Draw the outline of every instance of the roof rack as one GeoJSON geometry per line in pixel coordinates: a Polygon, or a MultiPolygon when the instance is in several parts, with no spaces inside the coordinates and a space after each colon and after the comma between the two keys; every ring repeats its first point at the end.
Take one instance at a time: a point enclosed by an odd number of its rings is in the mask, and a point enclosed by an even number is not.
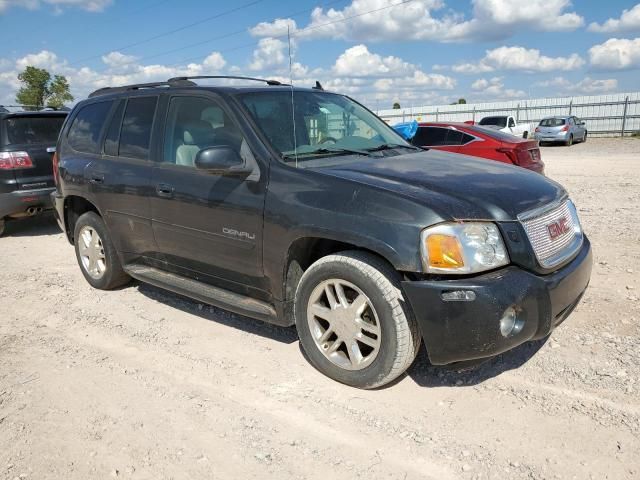
{"type": "Polygon", "coordinates": [[[263,82],[271,86],[287,85],[280,82],[276,80],[270,79],[264,79],[251,77],[239,76],[182,76],[180,77],[175,77],[168,80],[168,82],[184,81],[188,80],[199,79],[226,79],[247,80],[261,82],[263,82]]]}
{"type": "Polygon", "coordinates": [[[185,80],[179,79],[171,79],[165,82],[157,82],[134,84],[116,87],[106,87],[96,90],[88,95],[88,99],[97,96],[120,92],[159,87],[166,86],[195,86],[196,84],[190,81],[185,80]]]}
{"type": "Polygon", "coordinates": [[[152,88],[161,87],[185,87],[198,86],[191,80],[198,79],[227,79],[246,80],[264,82],[268,85],[274,86],[281,85],[286,85],[276,80],[272,80],[240,76],[184,76],[171,78],[164,82],[156,82],[135,84],[116,87],[106,87],[96,90],[88,95],[89,98],[97,96],[128,91],[152,88]]]}

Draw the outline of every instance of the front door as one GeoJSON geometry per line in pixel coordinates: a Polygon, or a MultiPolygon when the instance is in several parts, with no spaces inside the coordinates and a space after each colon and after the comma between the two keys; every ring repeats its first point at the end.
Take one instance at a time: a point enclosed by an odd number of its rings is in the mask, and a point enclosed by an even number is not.
{"type": "Polygon", "coordinates": [[[220,175],[197,169],[194,164],[197,153],[204,148],[224,145],[233,147],[242,157],[253,156],[248,143],[228,111],[217,98],[205,96],[176,96],[169,98],[165,127],[163,155],[152,171],[152,185],[155,189],[151,203],[153,230],[159,250],[164,255],[169,267],[196,278],[201,278],[232,290],[248,293],[242,285],[260,286],[263,274],[262,263],[263,210],[266,190],[266,172],[251,177],[220,175]]]}

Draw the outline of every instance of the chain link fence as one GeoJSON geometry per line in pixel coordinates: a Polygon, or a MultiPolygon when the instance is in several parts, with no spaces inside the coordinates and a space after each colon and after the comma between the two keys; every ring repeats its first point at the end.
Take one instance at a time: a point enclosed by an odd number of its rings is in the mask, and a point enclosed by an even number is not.
{"type": "Polygon", "coordinates": [[[537,124],[543,117],[573,115],[585,121],[590,135],[599,136],[622,136],[640,133],[640,92],[593,96],[546,98],[503,102],[468,104],[442,105],[414,107],[401,109],[379,110],[378,115],[391,125],[402,122],[414,120],[421,122],[458,122],[473,121],[477,122],[485,116],[494,115],[512,115],[519,122],[529,122],[537,124]]]}

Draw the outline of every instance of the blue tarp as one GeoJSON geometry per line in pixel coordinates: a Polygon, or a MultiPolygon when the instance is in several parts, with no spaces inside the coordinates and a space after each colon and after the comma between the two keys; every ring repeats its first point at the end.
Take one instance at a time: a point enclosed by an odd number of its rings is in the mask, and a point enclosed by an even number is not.
{"type": "Polygon", "coordinates": [[[411,140],[415,135],[418,129],[418,122],[414,120],[410,122],[405,122],[397,124],[392,126],[405,140],[411,140]]]}

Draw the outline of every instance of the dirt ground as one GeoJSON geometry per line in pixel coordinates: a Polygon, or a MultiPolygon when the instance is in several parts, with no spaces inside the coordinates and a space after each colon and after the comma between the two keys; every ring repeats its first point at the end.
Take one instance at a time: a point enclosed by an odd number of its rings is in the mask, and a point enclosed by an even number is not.
{"type": "Polygon", "coordinates": [[[584,227],[594,246],[595,262],[591,286],[577,311],[545,342],[524,345],[469,373],[459,373],[429,366],[423,351],[404,379],[380,391],[360,391],[330,381],[307,364],[299,349],[295,330],[275,327],[227,313],[138,283],[111,293],[91,289],[80,273],[73,251],[50,218],[13,223],[0,241],[0,478],[13,479],[247,479],[251,478],[298,479],[620,479],[640,477],[640,186],[640,140],[592,139],[582,146],[542,148],[548,175],[567,187],[578,206],[584,227]]]}

